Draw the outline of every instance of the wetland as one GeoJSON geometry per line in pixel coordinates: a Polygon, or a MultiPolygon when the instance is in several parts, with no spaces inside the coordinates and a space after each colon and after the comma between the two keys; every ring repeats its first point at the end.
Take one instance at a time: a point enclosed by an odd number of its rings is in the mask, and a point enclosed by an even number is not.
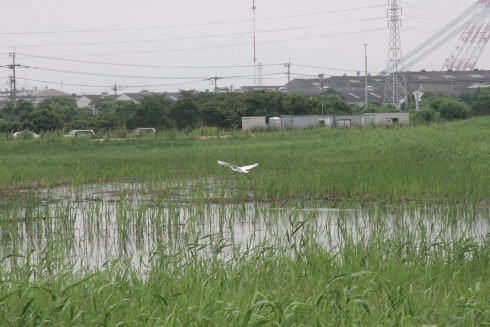
{"type": "Polygon", "coordinates": [[[96,142],[86,139],[59,140],[48,136],[41,140],[0,141],[0,236],[0,319],[5,326],[482,326],[490,324],[490,208],[489,201],[490,118],[481,118],[433,126],[339,130],[321,129],[239,135],[213,139],[162,136],[154,139],[96,142]],[[252,181],[216,164],[217,159],[241,165],[260,163],[250,174],[252,181]]]}

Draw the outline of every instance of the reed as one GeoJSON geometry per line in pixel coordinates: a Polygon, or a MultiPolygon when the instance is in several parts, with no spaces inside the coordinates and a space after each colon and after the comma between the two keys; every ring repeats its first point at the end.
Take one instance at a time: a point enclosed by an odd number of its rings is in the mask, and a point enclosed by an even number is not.
{"type": "Polygon", "coordinates": [[[89,138],[62,138],[53,133],[37,140],[0,141],[0,322],[6,326],[483,326],[490,324],[488,288],[490,281],[490,244],[488,198],[490,117],[447,124],[409,128],[404,127],[339,130],[318,129],[235,134],[210,138],[175,131],[137,138],[93,141],[89,138]],[[261,163],[251,172],[252,182],[216,164],[216,159],[239,164],[261,163]]]}
{"type": "Polygon", "coordinates": [[[358,198],[390,200],[444,200],[477,202],[489,196],[490,169],[487,163],[490,158],[488,143],[490,118],[479,118],[447,124],[407,128],[378,128],[341,130],[315,129],[239,135],[228,134],[227,138],[210,138],[203,140],[199,136],[188,137],[182,135],[169,139],[163,133],[132,139],[96,142],[88,138],[58,138],[52,135],[37,140],[0,142],[0,187],[4,189],[35,186],[76,185],[113,181],[117,182],[135,180],[151,183],[176,180],[208,181],[211,177],[223,181],[223,185],[234,186],[234,194],[244,198],[251,188],[253,199],[272,201],[311,198],[358,198]],[[217,159],[241,165],[259,162],[260,166],[251,173],[252,183],[215,164],[217,159]]]}
{"type": "Polygon", "coordinates": [[[351,326],[483,326],[490,322],[488,295],[490,252],[490,237],[481,233],[480,224],[485,222],[488,231],[488,209],[472,207],[420,207],[411,204],[391,207],[376,203],[366,207],[358,206],[324,211],[318,202],[278,207],[267,204],[231,204],[181,206],[161,195],[131,195],[131,189],[121,185],[120,190],[111,190],[111,201],[94,189],[88,200],[86,190],[76,188],[69,202],[55,201],[43,207],[35,197],[56,199],[56,194],[43,195],[31,194],[24,203],[12,202],[0,212],[2,243],[0,267],[0,319],[5,326],[351,326]],[[252,232],[248,238],[239,236],[248,230],[252,232]],[[85,201],[73,200],[85,196],[85,201]]]}

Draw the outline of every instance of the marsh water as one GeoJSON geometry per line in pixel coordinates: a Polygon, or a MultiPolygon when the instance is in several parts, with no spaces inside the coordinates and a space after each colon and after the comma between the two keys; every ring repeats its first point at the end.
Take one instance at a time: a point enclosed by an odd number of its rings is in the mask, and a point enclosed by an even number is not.
{"type": "Polygon", "coordinates": [[[226,198],[206,197],[191,199],[183,195],[182,191],[168,192],[161,188],[150,188],[140,184],[108,184],[21,191],[21,200],[3,201],[0,208],[1,256],[16,258],[12,262],[27,260],[35,261],[47,251],[57,253],[57,260],[68,261],[79,267],[101,267],[112,260],[120,260],[142,269],[150,264],[154,253],[175,253],[185,249],[203,256],[218,256],[225,260],[234,253],[254,250],[255,246],[266,242],[276,246],[287,247],[305,240],[314,241],[334,253],[340,252],[349,243],[367,247],[374,238],[395,241],[399,244],[412,243],[421,248],[434,247],[460,240],[472,240],[476,244],[488,240],[490,211],[489,206],[438,205],[431,206],[416,204],[377,204],[309,202],[295,203],[263,203],[248,201],[230,201],[226,198]]]}

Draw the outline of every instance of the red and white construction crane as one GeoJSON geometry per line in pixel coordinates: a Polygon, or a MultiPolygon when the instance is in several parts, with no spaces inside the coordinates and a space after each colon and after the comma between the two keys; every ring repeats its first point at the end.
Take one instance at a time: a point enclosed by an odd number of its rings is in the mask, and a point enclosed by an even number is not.
{"type": "Polygon", "coordinates": [[[490,38],[490,0],[479,0],[477,3],[477,7],[471,19],[466,24],[463,32],[449,58],[447,58],[442,70],[467,71],[474,70],[478,61],[490,38]]]}
{"type": "MultiPolygon", "coordinates": [[[[422,43],[417,47],[403,56],[403,64],[404,70],[408,70],[458,36],[460,36],[456,45],[451,54],[446,60],[441,70],[467,71],[476,69],[476,65],[486,46],[490,38],[490,0],[478,0],[465,11],[444,27],[438,32],[422,43]]],[[[385,71],[392,71],[394,67],[388,66],[385,71]]]]}

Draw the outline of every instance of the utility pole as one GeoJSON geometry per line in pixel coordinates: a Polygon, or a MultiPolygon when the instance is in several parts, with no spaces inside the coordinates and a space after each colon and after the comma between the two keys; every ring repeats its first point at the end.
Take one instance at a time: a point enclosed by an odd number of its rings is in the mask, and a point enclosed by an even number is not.
{"type": "Polygon", "coordinates": [[[116,81],[114,85],[111,89],[112,90],[115,92],[115,96],[117,97],[117,90],[122,90],[128,86],[124,86],[124,87],[120,85],[119,84],[118,86],[116,81]]]}
{"type": "Polygon", "coordinates": [[[419,109],[419,101],[420,87],[420,83],[417,84],[416,97],[415,99],[416,103],[416,111],[420,110],[419,109]]]}
{"type": "Polygon", "coordinates": [[[215,81],[214,82],[214,89],[216,94],[218,93],[217,82],[217,80],[222,79],[224,78],[220,77],[214,76],[216,77],[213,77],[205,80],[215,81]]]}
{"type": "Polygon", "coordinates": [[[321,88],[320,92],[323,92],[324,84],[324,78],[325,74],[324,73],[316,75],[320,78],[321,78],[321,88]]]}
{"type": "Polygon", "coordinates": [[[364,44],[365,48],[365,108],[367,111],[368,105],[368,79],[367,62],[367,43],[364,44]]]}
{"type": "Polygon", "coordinates": [[[286,74],[288,75],[288,92],[289,90],[290,76],[290,72],[291,64],[290,59],[288,63],[284,63],[284,68],[285,66],[288,70],[286,74]]]}
{"type": "Polygon", "coordinates": [[[11,65],[7,65],[8,68],[13,70],[13,79],[12,77],[10,78],[11,88],[13,96],[14,102],[14,108],[16,108],[17,97],[16,90],[16,67],[23,68],[27,68],[30,66],[24,66],[15,63],[16,53],[14,49],[14,52],[10,53],[9,54],[10,57],[12,57],[13,62],[11,65]]]}
{"type": "Polygon", "coordinates": [[[9,98],[12,99],[13,99],[13,88],[14,80],[12,75],[9,76],[10,89],[11,91],[10,90],[10,94],[9,98]]]}
{"type": "Polygon", "coordinates": [[[16,108],[17,97],[16,92],[16,72],[15,68],[18,67],[20,67],[20,65],[15,63],[16,54],[14,51],[13,53],[9,53],[9,56],[12,57],[13,63],[14,64],[7,66],[10,67],[8,68],[13,70],[13,90],[14,104],[14,108],[16,108]]]}
{"type": "Polygon", "coordinates": [[[255,13],[256,11],[255,0],[251,0],[253,1],[252,11],[253,9],[253,33],[254,59],[253,57],[254,65],[254,86],[258,86],[257,71],[257,64],[256,45],[256,18],[255,13]]]}

